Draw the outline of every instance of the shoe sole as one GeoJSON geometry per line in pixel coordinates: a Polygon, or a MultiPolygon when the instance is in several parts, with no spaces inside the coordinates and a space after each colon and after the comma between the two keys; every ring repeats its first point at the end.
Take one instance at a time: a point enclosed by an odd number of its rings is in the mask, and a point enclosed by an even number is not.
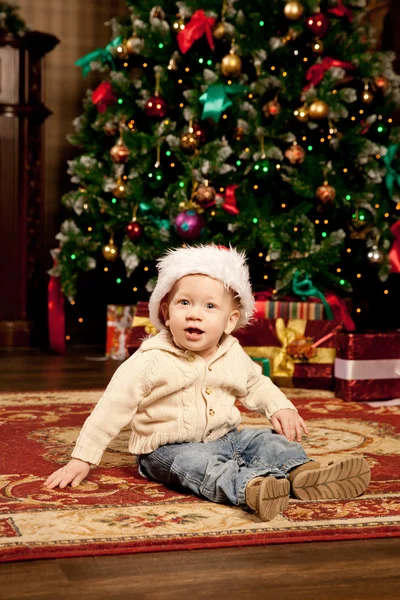
{"type": "Polygon", "coordinates": [[[330,465],[313,470],[305,470],[299,473],[292,481],[292,493],[296,498],[304,500],[344,499],[356,497],[362,494],[369,485],[371,477],[370,468],[366,460],[360,457],[350,457],[338,461],[330,465]]]}
{"type": "Polygon", "coordinates": [[[260,488],[257,500],[257,514],[262,521],[269,521],[271,520],[280,513],[287,509],[289,501],[290,484],[287,479],[277,479],[273,477],[266,477],[260,485],[260,488]]]}

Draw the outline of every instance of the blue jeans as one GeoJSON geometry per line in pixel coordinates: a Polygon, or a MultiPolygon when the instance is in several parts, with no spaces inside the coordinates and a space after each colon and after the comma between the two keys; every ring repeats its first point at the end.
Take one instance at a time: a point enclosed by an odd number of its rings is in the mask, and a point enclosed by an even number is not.
{"type": "Polygon", "coordinates": [[[287,477],[290,470],[310,461],[300,444],[296,442],[290,442],[283,436],[270,429],[244,429],[230,432],[214,442],[206,443],[181,443],[165,445],[150,453],[139,456],[139,463],[141,473],[158,482],[177,488],[187,488],[199,496],[216,503],[225,503],[246,508],[245,489],[248,482],[255,477],[269,475],[279,478],[287,477]]]}

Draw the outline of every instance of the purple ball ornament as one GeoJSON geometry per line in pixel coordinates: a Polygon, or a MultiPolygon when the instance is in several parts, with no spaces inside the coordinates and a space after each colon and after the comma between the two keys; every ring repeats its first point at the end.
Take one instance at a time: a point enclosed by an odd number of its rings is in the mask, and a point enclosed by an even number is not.
{"type": "Polygon", "coordinates": [[[204,218],[193,209],[189,209],[182,212],[178,214],[175,220],[175,229],[180,238],[185,239],[183,240],[193,241],[197,239],[201,236],[205,223],[204,218]]]}

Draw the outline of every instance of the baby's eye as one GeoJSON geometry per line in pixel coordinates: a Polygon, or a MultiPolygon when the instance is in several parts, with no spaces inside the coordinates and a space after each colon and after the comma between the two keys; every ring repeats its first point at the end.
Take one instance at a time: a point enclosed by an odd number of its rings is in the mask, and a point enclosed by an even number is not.
{"type": "Polygon", "coordinates": [[[216,308],[214,307],[216,306],[212,303],[207,303],[206,305],[208,309],[216,308]]]}
{"type": "Polygon", "coordinates": [[[189,301],[185,299],[181,299],[179,303],[182,305],[187,306],[189,303],[189,301]]]}

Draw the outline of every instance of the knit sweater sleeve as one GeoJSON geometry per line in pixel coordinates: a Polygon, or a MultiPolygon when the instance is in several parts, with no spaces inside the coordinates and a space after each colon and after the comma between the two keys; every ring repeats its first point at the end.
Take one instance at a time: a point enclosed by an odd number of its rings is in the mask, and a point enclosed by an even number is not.
{"type": "Polygon", "coordinates": [[[239,398],[240,402],[249,409],[263,413],[268,419],[276,412],[281,409],[288,409],[297,410],[290,400],[286,396],[271,380],[268,376],[263,376],[261,366],[257,364],[243,351],[243,359],[248,373],[247,386],[247,395],[239,398]]]}
{"type": "Polygon", "coordinates": [[[146,371],[147,356],[139,351],[121,365],[114,374],[103,395],[90,415],[86,420],[82,428],[71,456],[95,465],[99,464],[102,456],[109,443],[114,439],[123,428],[131,422],[135,415],[139,404],[141,400],[147,392],[146,371]]]}

